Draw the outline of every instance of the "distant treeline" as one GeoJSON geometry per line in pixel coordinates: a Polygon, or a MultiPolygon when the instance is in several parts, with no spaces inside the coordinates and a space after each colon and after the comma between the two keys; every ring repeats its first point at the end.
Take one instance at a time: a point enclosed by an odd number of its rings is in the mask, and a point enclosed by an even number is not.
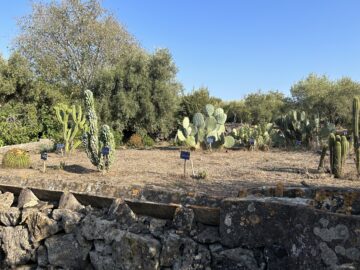
{"type": "Polygon", "coordinates": [[[35,2],[31,14],[20,19],[20,32],[15,41],[13,52],[8,59],[0,58],[0,144],[13,144],[36,140],[40,137],[60,138],[60,125],[56,120],[54,106],[59,103],[76,104],[83,104],[83,94],[86,89],[92,90],[96,99],[100,121],[109,124],[113,130],[118,142],[134,133],[146,134],[154,138],[168,138],[173,136],[181,119],[202,110],[207,103],[223,107],[228,116],[228,122],[255,124],[269,122],[292,109],[302,110],[311,115],[318,115],[322,122],[329,122],[345,127],[351,127],[351,101],[353,96],[360,95],[360,84],[346,77],[333,82],[325,76],[311,74],[293,85],[290,90],[291,96],[286,96],[278,91],[256,92],[236,101],[226,102],[217,97],[212,97],[207,88],[194,89],[191,93],[186,94],[180,82],[176,78],[177,68],[168,49],[159,49],[152,53],[143,49],[132,35],[109,13],[96,1],[62,0],[64,1],[47,3],[35,2]]]}

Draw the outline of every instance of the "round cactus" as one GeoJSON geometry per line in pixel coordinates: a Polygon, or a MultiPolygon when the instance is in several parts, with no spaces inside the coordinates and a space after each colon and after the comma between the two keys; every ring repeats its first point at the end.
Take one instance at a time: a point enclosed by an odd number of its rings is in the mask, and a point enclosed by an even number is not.
{"type": "Polygon", "coordinates": [[[8,151],[4,154],[2,162],[3,166],[9,168],[29,168],[30,166],[30,156],[27,151],[20,149],[16,148],[8,151]]]}

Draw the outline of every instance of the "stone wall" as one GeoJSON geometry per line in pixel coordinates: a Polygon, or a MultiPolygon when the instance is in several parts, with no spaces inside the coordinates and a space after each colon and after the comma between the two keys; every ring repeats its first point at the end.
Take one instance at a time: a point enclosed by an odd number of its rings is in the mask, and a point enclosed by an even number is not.
{"type": "MultiPolygon", "coordinates": [[[[0,188],[4,192],[0,193],[0,269],[7,269],[179,269],[310,269],[360,269],[360,217],[355,212],[357,204],[345,214],[336,212],[342,207],[337,207],[323,209],[316,192],[306,192],[298,197],[272,197],[267,192],[249,190],[244,198],[229,198],[222,200],[217,208],[198,207],[194,205],[168,204],[141,201],[133,202],[121,199],[79,196],[71,193],[33,192],[29,189],[7,191],[0,188]]],[[[358,195],[350,194],[355,203],[358,195]]]]}

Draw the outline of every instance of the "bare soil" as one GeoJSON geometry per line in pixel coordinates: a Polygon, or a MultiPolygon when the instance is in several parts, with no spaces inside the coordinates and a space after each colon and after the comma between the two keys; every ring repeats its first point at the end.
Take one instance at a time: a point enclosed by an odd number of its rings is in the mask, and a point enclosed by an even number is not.
{"type": "MultiPolygon", "coordinates": [[[[347,161],[343,179],[334,179],[330,174],[318,171],[319,153],[307,151],[284,151],[273,149],[268,152],[240,150],[223,150],[210,152],[206,151],[191,152],[195,174],[206,171],[207,179],[195,179],[191,177],[192,173],[191,163],[187,161],[187,177],[183,177],[184,161],[179,158],[181,151],[167,148],[148,150],[135,150],[129,149],[117,150],[115,163],[111,170],[105,175],[97,171],[91,163],[84,152],[78,151],[70,156],[64,157],[55,153],[49,153],[46,173],[42,172],[43,163],[40,159],[40,155],[32,154],[32,169],[0,169],[0,184],[4,183],[3,178],[10,176],[24,181],[30,185],[34,181],[41,179],[46,188],[46,182],[61,181],[72,185],[78,183],[100,183],[116,187],[153,186],[170,189],[178,189],[189,192],[205,192],[212,195],[218,195],[233,194],[243,187],[268,186],[281,182],[286,186],[301,186],[304,181],[311,186],[326,186],[360,188],[360,181],[357,176],[353,157],[349,157],[347,161]],[[61,161],[66,162],[66,167],[60,170],[59,166],[61,161]]],[[[10,183],[7,179],[6,184],[10,183]]]]}

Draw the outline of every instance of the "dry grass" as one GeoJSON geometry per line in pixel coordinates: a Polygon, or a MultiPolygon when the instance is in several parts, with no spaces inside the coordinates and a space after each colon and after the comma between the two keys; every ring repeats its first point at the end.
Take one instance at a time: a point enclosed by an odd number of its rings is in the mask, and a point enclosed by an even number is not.
{"type": "Polygon", "coordinates": [[[299,186],[303,180],[310,185],[360,188],[360,182],[355,173],[355,166],[351,156],[347,161],[344,179],[334,179],[328,174],[317,172],[319,155],[313,152],[297,151],[286,151],[274,150],[267,152],[256,151],[252,152],[243,150],[207,152],[200,151],[190,153],[193,161],[195,172],[205,171],[208,178],[199,180],[191,178],[191,166],[189,161],[187,165],[187,171],[189,175],[184,179],[183,174],[183,161],[179,159],[179,150],[157,150],[118,150],[116,154],[116,163],[111,171],[105,176],[98,172],[91,164],[84,152],[77,152],[71,156],[66,158],[54,153],[49,153],[48,169],[45,174],[41,172],[42,162],[39,155],[32,155],[33,169],[16,170],[12,169],[0,169],[0,176],[7,176],[12,175],[20,177],[30,183],[34,179],[49,179],[53,181],[59,180],[71,182],[80,182],[105,183],[109,185],[126,187],[152,185],[167,188],[177,188],[187,191],[202,191],[216,195],[233,194],[243,187],[266,185],[275,185],[282,181],[285,186],[299,186]],[[58,168],[61,161],[65,161],[67,165],[64,171],[58,168]]]}

